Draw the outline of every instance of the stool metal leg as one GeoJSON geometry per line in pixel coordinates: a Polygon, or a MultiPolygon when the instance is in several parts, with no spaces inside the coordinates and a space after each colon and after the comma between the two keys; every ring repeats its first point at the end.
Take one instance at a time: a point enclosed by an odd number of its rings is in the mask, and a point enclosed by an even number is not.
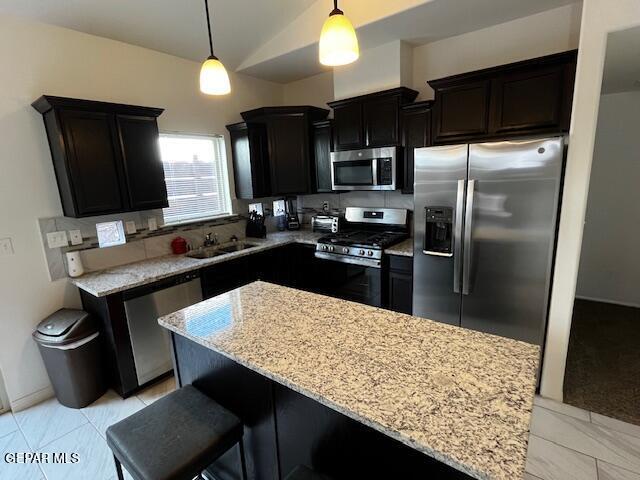
{"type": "Polygon", "coordinates": [[[240,460],[241,474],[241,479],[243,480],[247,480],[247,475],[244,446],[242,438],[238,443],[240,460]]]}
{"type": "Polygon", "coordinates": [[[121,464],[115,455],[113,456],[116,468],[117,476],[118,480],[124,480],[124,478],[121,464]]]}

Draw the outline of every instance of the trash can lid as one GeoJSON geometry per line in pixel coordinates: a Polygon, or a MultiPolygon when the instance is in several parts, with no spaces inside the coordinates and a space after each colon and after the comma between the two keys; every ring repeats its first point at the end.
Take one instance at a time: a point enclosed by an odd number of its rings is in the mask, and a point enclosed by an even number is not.
{"type": "Polygon", "coordinates": [[[61,309],[46,318],[38,325],[36,330],[33,334],[34,339],[39,343],[49,345],[62,345],[70,343],[91,335],[97,331],[97,329],[89,314],[83,310],[71,309],[61,309]]]}

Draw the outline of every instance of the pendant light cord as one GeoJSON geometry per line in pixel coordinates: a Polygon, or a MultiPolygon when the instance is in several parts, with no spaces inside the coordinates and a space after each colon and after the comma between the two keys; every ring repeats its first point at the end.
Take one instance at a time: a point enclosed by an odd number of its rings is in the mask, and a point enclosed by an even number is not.
{"type": "Polygon", "coordinates": [[[211,29],[209,10],[208,4],[208,0],[204,0],[205,2],[206,17],[207,19],[208,34],[210,49],[210,56],[215,58],[215,56],[213,52],[213,47],[211,29]]]}
{"type": "Polygon", "coordinates": [[[333,2],[334,4],[334,8],[332,12],[331,12],[329,16],[337,15],[341,15],[344,13],[338,7],[338,0],[334,0],[333,2]]]}

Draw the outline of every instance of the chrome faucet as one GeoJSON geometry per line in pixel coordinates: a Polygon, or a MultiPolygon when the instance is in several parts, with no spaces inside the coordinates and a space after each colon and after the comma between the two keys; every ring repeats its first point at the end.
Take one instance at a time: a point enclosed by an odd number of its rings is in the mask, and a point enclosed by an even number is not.
{"type": "Polygon", "coordinates": [[[207,247],[213,246],[219,244],[218,238],[216,233],[207,233],[205,236],[204,245],[202,246],[207,247]]]}

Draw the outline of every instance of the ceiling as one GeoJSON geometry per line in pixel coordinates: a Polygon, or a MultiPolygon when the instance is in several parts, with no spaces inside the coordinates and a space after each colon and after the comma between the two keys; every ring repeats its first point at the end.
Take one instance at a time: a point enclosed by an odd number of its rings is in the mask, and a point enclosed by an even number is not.
{"type": "MultiPolygon", "coordinates": [[[[38,21],[124,42],[196,61],[202,61],[209,55],[204,0],[0,0],[0,12],[29,18],[38,21]]],[[[258,46],[272,37],[311,5],[316,0],[209,0],[215,54],[224,61],[227,67],[234,70],[258,46]]]]}
{"type": "Polygon", "coordinates": [[[640,27],[635,27],[623,31],[613,32],[608,35],[602,90],[603,94],[640,90],[640,27]]]}
{"type": "MultiPolygon", "coordinates": [[[[210,0],[215,53],[229,69],[272,81],[284,83],[319,73],[324,69],[317,61],[317,42],[322,24],[332,6],[332,0],[210,0]]],[[[203,0],[0,0],[0,13],[15,15],[144,47],[199,62],[209,55],[203,0]]],[[[395,0],[342,0],[340,5],[356,26],[362,48],[371,48],[393,40],[405,40],[415,44],[424,43],[476,30],[571,3],[575,0],[395,0]]]]}

